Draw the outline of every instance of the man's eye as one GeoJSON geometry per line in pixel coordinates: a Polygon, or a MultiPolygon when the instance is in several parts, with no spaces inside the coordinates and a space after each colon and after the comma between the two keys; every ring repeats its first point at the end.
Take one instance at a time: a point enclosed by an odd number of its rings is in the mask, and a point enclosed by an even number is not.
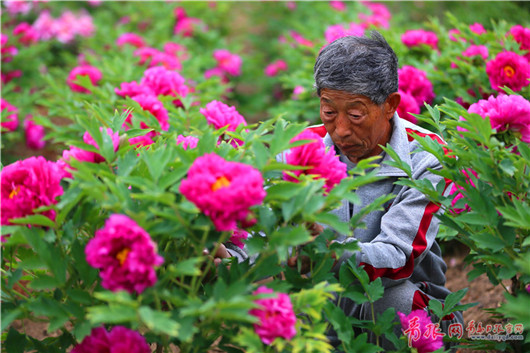
{"type": "Polygon", "coordinates": [[[334,112],[332,111],[324,111],[325,116],[326,115],[330,115],[329,116],[334,114],[334,112]]]}
{"type": "Polygon", "coordinates": [[[362,115],[358,114],[349,114],[350,118],[354,119],[358,119],[362,118],[362,115]]]}

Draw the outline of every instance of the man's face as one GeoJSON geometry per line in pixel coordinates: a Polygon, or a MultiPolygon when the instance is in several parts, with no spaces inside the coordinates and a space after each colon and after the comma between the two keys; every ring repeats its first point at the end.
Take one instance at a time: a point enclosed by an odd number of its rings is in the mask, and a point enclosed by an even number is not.
{"type": "Polygon", "coordinates": [[[391,94],[385,103],[378,105],[374,103],[366,96],[353,94],[343,91],[322,88],[320,98],[320,117],[326,129],[334,143],[349,160],[355,163],[362,159],[380,154],[382,150],[378,145],[385,145],[390,140],[392,129],[390,121],[400,100],[399,94],[395,93],[391,94]]]}

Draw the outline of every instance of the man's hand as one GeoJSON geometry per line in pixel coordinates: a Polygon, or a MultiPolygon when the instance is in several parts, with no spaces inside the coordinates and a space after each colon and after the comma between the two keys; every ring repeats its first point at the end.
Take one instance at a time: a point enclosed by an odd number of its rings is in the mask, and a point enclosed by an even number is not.
{"type": "Polygon", "coordinates": [[[213,261],[216,266],[217,266],[221,263],[223,258],[227,258],[231,257],[224,244],[219,244],[215,253],[214,256],[211,256],[209,251],[208,249],[204,249],[203,251],[203,255],[208,256],[209,259],[213,261]]]}

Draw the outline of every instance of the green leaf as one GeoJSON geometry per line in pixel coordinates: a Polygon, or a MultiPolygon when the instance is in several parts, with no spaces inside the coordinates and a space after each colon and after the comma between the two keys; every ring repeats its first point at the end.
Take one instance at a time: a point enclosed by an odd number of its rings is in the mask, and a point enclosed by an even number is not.
{"type": "Polygon", "coordinates": [[[110,305],[105,305],[89,307],[87,310],[88,312],[87,317],[91,323],[95,325],[104,323],[115,324],[119,323],[136,322],[138,318],[137,317],[137,313],[135,309],[129,306],[114,304],[110,305]]]}
{"type": "Polygon", "coordinates": [[[510,159],[503,159],[499,164],[499,166],[504,172],[510,176],[513,176],[514,174],[517,169],[513,163],[510,159]]]}
{"type": "Polygon", "coordinates": [[[30,282],[29,287],[35,290],[49,289],[53,289],[61,285],[61,282],[59,281],[54,277],[53,277],[46,275],[40,275],[40,276],[30,282]]]}
{"type": "Polygon", "coordinates": [[[199,267],[202,258],[196,257],[195,258],[191,258],[180,261],[174,265],[170,265],[169,269],[173,275],[178,276],[197,276],[201,274],[199,267]]]}
{"type": "Polygon", "coordinates": [[[279,201],[289,200],[299,193],[304,189],[304,185],[299,183],[285,182],[282,181],[277,184],[275,184],[266,189],[267,193],[265,200],[265,202],[270,202],[273,200],[281,200],[279,201]]]}
{"type": "Polygon", "coordinates": [[[12,353],[23,353],[28,342],[26,335],[20,333],[12,327],[11,327],[8,333],[5,341],[3,345],[6,351],[12,353]]]}
{"type": "Polygon", "coordinates": [[[178,336],[180,324],[170,318],[170,314],[166,312],[155,311],[150,308],[146,306],[142,306],[138,311],[140,317],[144,323],[148,328],[156,333],[161,333],[169,335],[170,337],[174,337],[178,336]]]}
{"type": "Polygon", "coordinates": [[[315,221],[318,222],[329,225],[330,226],[338,232],[342,234],[348,235],[351,232],[349,223],[342,222],[339,217],[335,214],[329,213],[325,212],[327,213],[319,213],[315,215],[315,221]]]}
{"type": "Polygon", "coordinates": [[[54,221],[53,221],[49,218],[43,215],[38,214],[36,215],[32,215],[20,218],[12,219],[10,221],[11,223],[18,224],[25,224],[41,226],[49,227],[54,228],[56,225],[54,221]]]}
{"type": "MultiPolygon", "coordinates": [[[[21,308],[15,308],[17,309],[6,311],[2,310],[1,321],[1,331],[3,331],[15,320],[20,316],[24,313],[23,312],[21,308]]],[[[4,304],[1,306],[5,306],[4,304]]]]}
{"type": "Polygon", "coordinates": [[[433,300],[430,300],[428,306],[429,308],[433,313],[435,315],[439,318],[441,318],[445,316],[443,307],[441,302],[435,299],[431,299],[433,300]]]}

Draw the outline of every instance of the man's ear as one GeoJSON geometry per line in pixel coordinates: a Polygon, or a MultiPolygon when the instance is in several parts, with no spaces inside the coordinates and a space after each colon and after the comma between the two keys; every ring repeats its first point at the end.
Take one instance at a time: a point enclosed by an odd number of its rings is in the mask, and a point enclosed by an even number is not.
{"type": "Polygon", "coordinates": [[[389,95],[386,100],[384,104],[385,113],[385,117],[389,120],[392,118],[401,100],[401,96],[399,92],[394,92],[389,95]]]}

